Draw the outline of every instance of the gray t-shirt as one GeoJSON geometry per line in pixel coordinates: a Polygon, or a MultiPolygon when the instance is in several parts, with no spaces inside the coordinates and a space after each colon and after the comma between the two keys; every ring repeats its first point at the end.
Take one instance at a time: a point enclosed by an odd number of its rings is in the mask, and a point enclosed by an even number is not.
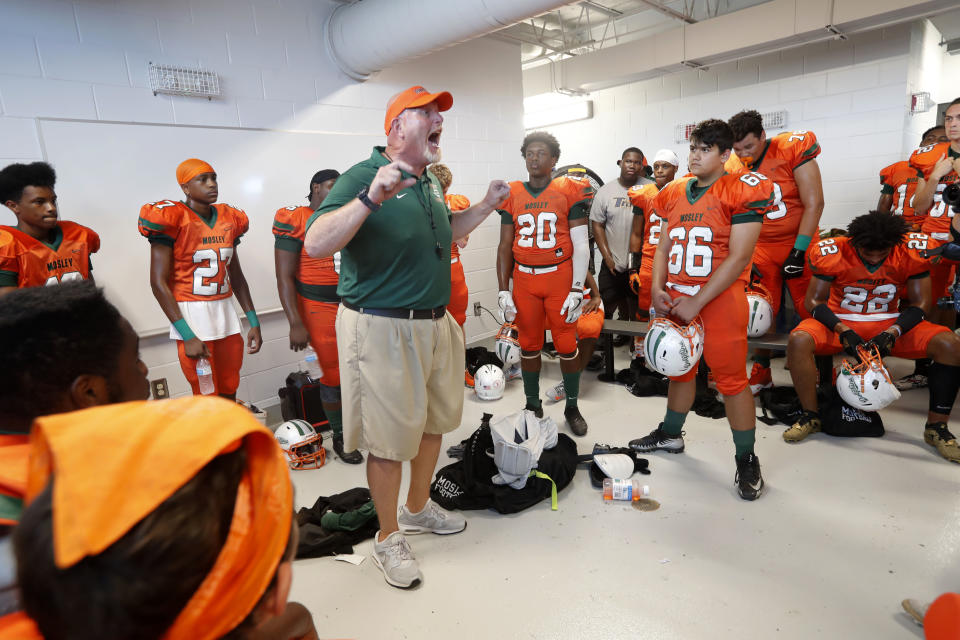
{"type": "MultiPolygon", "coordinates": [[[[633,208],[628,196],[627,189],[620,184],[619,180],[615,179],[603,185],[597,192],[593,201],[590,213],[590,221],[602,224],[605,230],[608,246],[615,263],[616,272],[626,271],[628,263],[629,243],[633,221],[633,208]]],[[[640,178],[637,182],[638,186],[654,182],[646,178],[640,178]]]]}

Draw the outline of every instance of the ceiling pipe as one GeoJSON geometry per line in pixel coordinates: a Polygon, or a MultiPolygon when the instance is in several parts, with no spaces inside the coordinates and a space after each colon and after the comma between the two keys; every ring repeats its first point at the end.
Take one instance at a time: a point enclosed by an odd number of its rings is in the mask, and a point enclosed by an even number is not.
{"type": "Polygon", "coordinates": [[[571,3],[558,0],[407,0],[366,0],[352,4],[337,6],[328,17],[324,26],[324,41],[328,55],[348,77],[364,82],[374,73],[390,66],[496,31],[571,3]]]}

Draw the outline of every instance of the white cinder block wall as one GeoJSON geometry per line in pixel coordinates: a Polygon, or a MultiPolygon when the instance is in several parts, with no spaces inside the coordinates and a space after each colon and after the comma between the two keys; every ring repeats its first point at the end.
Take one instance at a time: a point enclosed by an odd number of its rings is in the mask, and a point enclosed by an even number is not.
{"type": "MultiPolygon", "coordinates": [[[[517,149],[522,138],[522,93],[518,46],[488,39],[473,41],[388,70],[360,85],[341,75],[326,57],[320,36],[323,20],[336,4],[327,0],[34,0],[3,0],[0,4],[0,164],[46,159],[63,175],[71,169],[44,155],[36,119],[42,117],[224,127],[289,129],[331,132],[357,138],[357,149],[344,157],[330,157],[328,165],[343,170],[369,155],[368,136],[382,136],[384,106],[388,97],[414,83],[453,92],[455,107],[447,115],[444,132],[444,155],[455,176],[453,190],[477,200],[491,178],[517,178],[524,168],[517,149]],[[209,67],[221,76],[224,98],[212,101],[152,95],[148,88],[147,62],[209,67]]],[[[286,320],[280,313],[262,317],[265,344],[259,354],[246,357],[238,397],[258,403],[273,403],[286,375],[299,360],[288,349],[286,320]]],[[[474,233],[463,257],[472,298],[495,310],[497,289],[494,265],[499,223],[492,217],[474,233]]],[[[152,378],[167,377],[174,395],[188,393],[172,342],[163,336],[142,339],[142,353],[152,378]]],[[[493,334],[497,326],[490,318],[470,318],[467,325],[468,341],[493,334]]],[[[97,221],[69,209],[70,193],[59,193],[67,217],[97,229],[97,221]]],[[[110,180],[135,180],[132,176],[104,176],[104,184],[88,185],[108,197],[110,180]]],[[[146,262],[149,248],[131,227],[130,243],[142,243],[146,262]]],[[[290,167],[306,181],[315,168],[290,167]]],[[[0,214],[1,224],[14,224],[14,216],[4,209],[0,214]]],[[[109,274],[97,274],[110,293],[109,274]]],[[[252,216],[272,216],[272,211],[247,211],[252,216]]]]}
{"type": "Polygon", "coordinates": [[[713,117],[726,119],[741,109],[754,108],[762,112],[787,109],[789,130],[808,129],[816,133],[824,151],[818,160],[823,174],[825,203],[821,226],[844,226],[851,218],[875,206],[879,196],[878,169],[906,157],[918,144],[920,133],[933,123],[934,112],[920,116],[909,116],[909,92],[927,90],[942,102],[953,98],[949,91],[958,92],[956,63],[937,45],[941,36],[928,21],[851,35],[849,39],[824,42],[711,67],[708,71],[692,70],[592,93],[594,116],[591,120],[549,127],[560,141],[564,163],[580,161],[599,173],[606,180],[618,176],[616,161],[624,148],[638,145],[650,159],[659,147],[675,149],[686,172],[687,145],[674,142],[674,126],[713,117]],[[946,70],[953,69],[952,80],[946,70]]]}

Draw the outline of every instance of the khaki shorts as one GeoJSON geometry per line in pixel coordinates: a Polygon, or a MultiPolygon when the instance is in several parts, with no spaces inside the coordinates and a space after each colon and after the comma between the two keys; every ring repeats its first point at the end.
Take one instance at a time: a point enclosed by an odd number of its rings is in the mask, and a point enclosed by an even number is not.
{"type": "Polygon", "coordinates": [[[341,305],[337,313],[336,330],[339,354],[345,450],[365,449],[375,456],[404,462],[417,456],[423,434],[445,434],[460,426],[464,396],[462,382],[465,357],[462,330],[448,311],[439,321],[398,319],[358,313],[341,305]]]}

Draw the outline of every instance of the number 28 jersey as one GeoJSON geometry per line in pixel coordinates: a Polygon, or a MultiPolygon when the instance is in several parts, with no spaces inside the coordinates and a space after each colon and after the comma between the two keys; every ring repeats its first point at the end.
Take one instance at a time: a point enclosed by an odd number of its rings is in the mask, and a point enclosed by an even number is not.
{"type": "Polygon", "coordinates": [[[141,208],[138,226],[140,233],[152,243],[159,243],[172,247],[174,260],[170,284],[175,301],[211,301],[229,298],[232,294],[228,272],[229,265],[233,258],[235,247],[250,225],[247,216],[243,211],[224,204],[216,204],[211,207],[213,213],[209,221],[203,219],[183,203],[166,200],[147,204],[141,208]]]}
{"type": "Polygon", "coordinates": [[[542,191],[534,193],[526,182],[516,181],[510,183],[510,194],[500,207],[502,224],[513,225],[515,230],[513,249],[513,257],[520,265],[537,267],[556,265],[572,257],[573,249],[569,231],[569,220],[587,218],[588,206],[594,195],[594,190],[587,180],[564,175],[552,180],[542,191]]]}
{"type": "Polygon", "coordinates": [[[875,267],[868,267],[861,259],[847,237],[828,238],[819,242],[808,251],[808,260],[813,276],[832,283],[828,306],[842,321],[880,321],[899,317],[899,291],[908,279],[923,277],[929,273],[929,263],[920,256],[919,251],[927,248],[929,237],[921,233],[908,233],[904,243],[895,247],[884,261],[875,267]]]}
{"type": "MultiPolygon", "coordinates": [[[[725,174],[704,190],[697,189],[697,178],[687,177],[675,180],[664,187],[654,200],[653,208],[663,220],[659,241],[668,243],[669,255],[667,280],[669,284],[678,285],[694,292],[707,282],[729,254],[730,231],[733,224],[752,222],[765,222],[763,217],[774,204],[773,183],[760,173],[725,174]]],[[[745,280],[749,269],[748,264],[740,278],[745,280]]]]}

